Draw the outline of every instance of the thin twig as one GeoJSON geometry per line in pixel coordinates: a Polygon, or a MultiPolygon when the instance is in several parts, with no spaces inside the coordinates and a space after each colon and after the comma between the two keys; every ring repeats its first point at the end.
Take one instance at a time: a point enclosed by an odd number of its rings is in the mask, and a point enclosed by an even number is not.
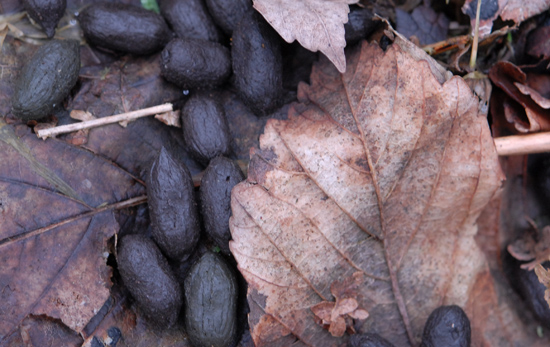
{"type": "MultiPolygon", "coordinates": [[[[125,121],[132,120],[143,117],[168,112],[173,110],[173,105],[169,103],[134,111],[78,123],[39,130],[37,132],[37,136],[44,139],[61,134],[100,126],[125,121]]],[[[533,153],[550,152],[550,132],[548,133],[542,133],[495,138],[494,140],[498,155],[502,156],[515,155],[519,155],[533,153]]]]}
{"type": "Polygon", "coordinates": [[[81,214],[62,220],[61,222],[55,223],[45,227],[37,229],[0,240],[0,248],[7,245],[21,240],[26,239],[42,234],[51,230],[68,224],[80,219],[94,216],[108,210],[117,210],[142,204],[147,201],[147,196],[143,195],[137,197],[131,198],[127,200],[118,202],[108,205],[103,206],[81,214]]]}
{"type": "Polygon", "coordinates": [[[518,135],[495,138],[494,141],[497,152],[499,156],[523,155],[535,153],[550,152],[550,132],[543,133],[539,133],[524,135],[518,135]]]}
{"type": "Polygon", "coordinates": [[[77,123],[55,127],[47,129],[42,129],[37,131],[37,136],[40,138],[45,139],[49,137],[53,137],[60,134],[73,132],[75,131],[97,127],[104,125],[116,123],[123,121],[131,121],[143,117],[168,112],[173,110],[173,105],[170,103],[166,103],[161,105],[129,112],[115,115],[77,123]]]}
{"type": "Polygon", "coordinates": [[[479,30],[480,12],[482,0],[478,0],[477,5],[476,17],[474,33],[474,37],[472,46],[472,50],[470,62],[470,68],[475,68],[477,58],[477,54],[479,37],[479,30]]]}

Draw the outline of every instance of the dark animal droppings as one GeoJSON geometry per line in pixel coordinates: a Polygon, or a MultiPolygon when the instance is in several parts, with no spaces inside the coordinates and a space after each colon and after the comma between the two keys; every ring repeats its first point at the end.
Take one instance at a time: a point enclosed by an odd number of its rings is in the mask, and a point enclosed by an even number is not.
{"type": "Polygon", "coordinates": [[[163,18],[159,15],[153,12],[137,6],[118,3],[95,3],[84,9],[78,17],[82,30],[88,42],[96,46],[115,51],[140,55],[150,54],[161,50],[169,41],[172,37],[172,34],[163,18]]]}
{"type": "Polygon", "coordinates": [[[210,12],[218,25],[228,34],[232,33],[244,15],[246,13],[252,8],[252,4],[250,0],[206,0],[206,4],[210,12]]]}
{"type": "Polygon", "coordinates": [[[200,234],[200,228],[196,204],[194,198],[194,188],[191,175],[187,167],[173,158],[164,147],[152,165],[147,178],[147,191],[153,238],[162,251],[170,258],[176,260],[185,260],[193,251],[198,241],[200,234]]]}
{"type": "Polygon", "coordinates": [[[205,93],[198,93],[190,98],[182,110],[182,124],[184,141],[190,154],[199,161],[206,165],[212,159],[218,156],[229,154],[231,139],[224,109],[214,98],[205,93]]]}
{"type": "Polygon", "coordinates": [[[91,347],[105,347],[105,346],[97,336],[94,336],[92,339],[91,343],[91,347]]]}
{"type": "Polygon", "coordinates": [[[443,346],[450,347],[469,347],[471,342],[471,333],[470,322],[464,311],[459,306],[453,305],[448,306],[441,306],[434,310],[430,315],[425,325],[421,347],[439,347],[443,346]]]}
{"type": "Polygon", "coordinates": [[[347,45],[350,45],[359,41],[365,38],[369,33],[375,29],[377,24],[373,20],[373,12],[366,8],[362,8],[358,6],[352,6],[348,15],[348,22],[344,24],[345,32],[345,37],[347,45]]]}
{"type": "Polygon", "coordinates": [[[366,333],[364,334],[356,334],[351,336],[350,340],[349,347],[394,347],[394,345],[379,335],[374,333],[366,333]]]}
{"type": "Polygon", "coordinates": [[[110,344],[111,347],[116,347],[116,345],[122,337],[122,334],[120,330],[116,327],[112,327],[108,329],[108,335],[111,339],[111,343],[110,344]]]}
{"type": "Polygon", "coordinates": [[[382,36],[380,39],[380,45],[379,43],[380,48],[384,51],[386,51],[386,50],[391,43],[392,45],[392,40],[387,36],[386,35],[382,35],[382,36]]]}
{"type": "Polygon", "coordinates": [[[135,299],[142,311],[151,322],[163,327],[172,326],[176,321],[182,305],[182,295],[180,287],[165,258],[153,241],[141,235],[129,235],[122,238],[119,244],[117,262],[122,279],[126,287],[135,299]]]}
{"type": "Polygon", "coordinates": [[[263,18],[255,11],[249,11],[242,19],[233,34],[232,59],[233,70],[235,77],[235,85],[242,100],[256,113],[263,115],[273,110],[281,105],[283,67],[279,36],[263,18]]]}
{"type": "Polygon", "coordinates": [[[207,252],[192,267],[184,285],[185,295],[185,327],[193,347],[223,347],[228,346],[235,342],[237,325],[236,321],[238,286],[235,276],[232,271],[219,255],[207,252]]]}
{"type": "Polygon", "coordinates": [[[161,73],[165,79],[185,89],[202,88],[206,88],[216,86],[224,82],[231,75],[231,61],[229,49],[217,43],[203,40],[183,39],[173,39],[165,48],[162,53],[161,68],[161,73]]]}
{"type": "MultiPolygon", "coordinates": [[[[504,266],[505,272],[508,277],[510,283],[523,299],[526,305],[531,311],[539,322],[545,327],[550,329],[550,309],[544,297],[546,288],[538,279],[538,277],[534,271],[523,269],[520,266],[526,262],[521,262],[512,257],[507,251],[504,255],[504,266]]],[[[550,262],[547,261],[541,264],[546,269],[550,269],[550,262]]]]}
{"type": "Polygon", "coordinates": [[[171,26],[179,38],[208,40],[216,42],[220,41],[221,37],[219,30],[214,23],[205,5],[202,0],[160,0],[159,5],[161,13],[171,26]]]}
{"type": "Polygon", "coordinates": [[[529,174],[533,179],[535,195],[538,199],[539,204],[542,206],[547,206],[548,202],[550,202],[550,153],[541,153],[539,154],[533,154],[529,156],[528,161],[528,166],[529,174]]]}
{"type": "Polygon", "coordinates": [[[48,38],[52,38],[55,34],[55,29],[59,21],[63,17],[66,7],[66,0],[24,0],[23,3],[28,15],[43,28],[48,38]]]}
{"type": "Polygon", "coordinates": [[[37,50],[31,59],[23,68],[16,83],[15,90],[12,100],[12,110],[14,115],[24,120],[39,119],[49,115],[65,98],[77,82],[80,68],[80,57],[79,42],[71,40],[65,41],[53,40],[45,44],[37,50]]]}
{"type": "Polygon", "coordinates": [[[202,179],[200,187],[200,198],[203,220],[206,232],[216,243],[220,248],[222,252],[228,255],[230,254],[229,246],[229,242],[231,235],[229,228],[229,219],[231,215],[231,191],[233,187],[244,179],[244,175],[236,163],[224,157],[217,157],[212,160],[206,170],[202,179]]]}

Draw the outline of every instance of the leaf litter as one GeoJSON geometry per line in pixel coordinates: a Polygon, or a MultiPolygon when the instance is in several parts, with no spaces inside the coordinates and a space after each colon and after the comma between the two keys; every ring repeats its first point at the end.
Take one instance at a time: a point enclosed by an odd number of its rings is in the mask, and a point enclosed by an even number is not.
{"type": "Polygon", "coordinates": [[[127,207],[144,202],[144,187],[137,183],[132,175],[87,151],[66,144],[58,140],[42,142],[25,126],[4,125],[0,134],[1,142],[0,194],[2,217],[0,221],[0,244],[3,267],[0,272],[1,301],[0,306],[0,342],[11,337],[27,315],[43,315],[60,320],[75,332],[80,332],[102,306],[109,296],[111,268],[106,265],[107,240],[115,234],[119,227],[111,210],[118,208],[127,207]]]}
{"type": "MultiPolygon", "coordinates": [[[[159,143],[165,142],[157,140],[167,135],[170,139],[169,142],[178,147],[178,142],[177,138],[171,139],[173,135],[171,131],[158,130],[158,122],[140,121],[135,123],[135,128],[129,130],[131,131],[123,130],[117,126],[111,126],[109,131],[100,130],[98,129],[92,131],[95,137],[88,149],[93,151],[96,155],[96,160],[103,160],[97,157],[111,158],[110,159],[117,163],[114,166],[120,165],[119,161],[122,162],[122,171],[126,170],[132,173],[130,176],[140,174],[148,159],[158,146],[159,143]],[[152,127],[152,135],[141,142],[132,142],[132,140],[147,135],[147,127],[152,127]],[[131,160],[136,153],[141,154],[145,148],[145,158],[141,158],[135,163],[131,160]],[[126,149],[124,145],[120,146],[120,143],[125,143],[128,139],[131,143],[126,149]],[[128,152],[128,147],[136,150],[128,152]],[[119,141],[116,140],[118,136],[123,136],[119,141]]],[[[495,341],[511,343],[514,339],[518,341],[521,339],[516,337],[510,338],[515,335],[512,333],[518,333],[518,322],[513,313],[510,315],[509,311],[507,315],[502,313],[501,307],[497,306],[495,302],[498,296],[495,296],[494,291],[498,290],[492,280],[496,282],[497,288],[499,284],[498,277],[493,280],[491,273],[484,271],[478,271],[475,281],[475,285],[471,288],[469,297],[462,299],[467,300],[465,309],[468,313],[473,324],[478,327],[473,333],[474,341],[494,342],[495,341]],[[494,326],[490,327],[485,326],[487,320],[494,323],[494,326]],[[507,327],[502,328],[503,320],[509,323],[507,327]],[[509,319],[510,317],[514,317],[514,319],[509,319]],[[503,335],[507,335],[507,337],[503,337],[503,335]]],[[[356,289],[357,285],[364,283],[364,279],[360,275],[361,274],[358,270],[359,275],[354,277],[355,276],[348,277],[341,281],[334,281],[327,287],[323,287],[325,295],[329,301],[320,301],[321,306],[323,305],[327,305],[331,307],[331,312],[330,317],[324,316],[325,318],[329,319],[328,323],[338,321],[341,323],[340,317],[342,317],[346,323],[346,329],[350,327],[348,318],[355,318],[348,314],[347,314],[351,307],[355,307],[353,301],[357,302],[357,309],[362,313],[354,314],[359,321],[352,325],[353,328],[358,327],[360,332],[369,329],[369,324],[371,324],[374,317],[378,317],[376,322],[373,325],[377,327],[384,325],[392,325],[396,320],[401,323],[402,317],[401,312],[387,317],[380,313],[385,309],[389,312],[396,313],[400,309],[383,307],[378,311],[374,310],[374,313],[362,308],[363,301],[356,298],[364,294],[356,289]],[[353,297],[350,299],[346,298],[339,304],[337,303],[340,293],[333,288],[337,285],[353,297]],[[362,323],[365,316],[363,311],[372,316],[362,325],[356,323],[362,323]],[[359,279],[357,283],[355,279],[359,279]],[[330,292],[326,291],[330,288],[330,292]]],[[[101,324],[101,328],[96,331],[100,335],[106,336],[108,330],[114,325],[122,324],[126,328],[122,331],[129,332],[132,336],[131,341],[134,341],[139,342],[143,334],[147,334],[147,339],[151,338],[152,343],[160,341],[158,336],[155,338],[155,333],[151,333],[145,324],[139,323],[140,319],[139,314],[137,317],[137,326],[135,322],[136,318],[131,309],[127,308],[131,306],[131,304],[126,295],[119,300],[113,299],[117,295],[112,292],[112,297],[108,300],[113,300],[117,301],[114,308],[109,313],[105,320],[101,324]],[[115,311],[117,312],[116,317],[112,316],[115,311]]],[[[260,296],[259,300],[251,301],[250,303],[253,309],[253,313],[251,315],[251,319],[260,320],[260,316],[264,322],[270,322],[274,324],[265,324],[252,331],[256,333],[255,338],[259,335],[263,337],[269,337],[265,339],[273,342],[289,341],[294,343],[295,338],[291,333],[291,331],[284,327],[275,317],[275,315],[267,314],[264,315],[263,309],[268,298],[260,296]]],[[[87,100],[83,103],[86,106],[81,109],[87,109],[87,106],[93,104],[101,110],[101,113],[105,112],[107,115],[106,108],[113,107],[119,107],[121,103],[118,101],[122,100],[122,105],[125,108],[137,108],[143,103],[148,103],[143,101],[140,95],[132,89],[128,90],[125,90],[123,85],[125,76],[120,75],[119,78],[121,85],[119,86],[120,90],[120,94],[114,93],[111,95],[107,92],[102,101],[99,97],[97,101],[87,100]],[[103,108],[102,102],[106,102],[107,107],[103,108]]],[[[271,160],[277,160],[269,156],[269,150],[267,156],[263,151],[257,151],[255,152],[256,163],[250,167],[255,170],[250,177],[265,175],[266,173],[261,171],[267,166],[272,165],[271,160]],[[269,160],[267,160],[262,163],[258,158],[263,156],[262,155],[269,157],[269,160]],[[257,153],[262,152],[261,155],[257,153]]],[[[7,54],[2,59],[8,59],[7,64],[2,66],[2,79],[6,77],[6,72],[8,73],[7,76],[11,79],[13,75],[12,71],[17,71],[17,66],[20,66],[21,62],[17,58],[15,61],[15,65],[12,60],[13,55],[7,54]]],[[[383,252],[383,247],[380,247],[372,251],[366,257],[371,256],[367,259],[375,259],[383,268],[385,265],[383,257],[380,257],[380,252],[383,252]]],[[[244,133],[242,133],[243,139],[242,143],[239,147],[239,157],[243,156],[248,143],[254,143],[254,140],[251,141],[252,137],[246,137],[244,133]]],[[[20,327],[23,336],[32,324],[32,320],[37,317],[30,314],[22,323],[20,327]]],[[[0,108],[5,110],[9,108],[6,102],[9,98],[11,91],[8,85],[7,93],[3,93],[3,98],[0,94],[0,108]]],[[[293,166],[296,161],[294,157],[289,157],[290,159],[288,165],[291,173],[294,174],[294,170],[299,172],[307,177],[307,173],[300,171],[300,164],[296,164],[296,167],[293,166]]],[[[365,170],[369,167],[368,163],[360,162],[355,163],[354,167],[359,172],[365,174],[365,170]]],[[[380,304],[379,306],[395,306],[396,304],[391,297],[391,293],[386,297],[388,298],[387,303],[379,300],[380,304]]],[[[345,127],[353,125],[353,121],[345,123],[347,117],[342,117],[342,119],[338,119],[345,125],[340,130],[344,129],[343,132],[349,132],[350,129],[345,127]]],[[[391,282],[392,278],[386,276],[387,274],[383,273],[383,277],[379,278],[377,284],[385,282],[386,288],[388,288],[387,283],[391,282]]],[[[292,112],[294,116],[298,113],[308,113],[296,105],[293,105],[292,112]]],[[[95,93],[90,92],[88,96],[99,96],[103,90],[100,86],[99,88],[94,89],[95,93]]],[[[109,68],[104,68],[102,65],[103,75],[102,80],[109,77],[109,68]]],[[[51,190],[56,191],[50,183],[41,180],[41,184],[51,190]]],[[[437,63],[432,64],[430,60],[429,62],[432,72],[437,75],[437,63]]],[[[482,237],[491,237],[491,241],[485,243],[485,246],[492,243],[497,236],[489,234],[482,237]]],[[[445,73],[437,77],[438,81],[442,83],[446,80],[445,73]]],[[[184,339],[180,332],[173,334],[174,339],[184,339]]],[[[292,30],[298,32],[303,31],[300,25],[295,25],[292,30]]],[[[136,86],[148,85],[146,79],[143,83],[138,81],[134,82],[136,86]]],[[[349,157],[352,157],[349,155],[348,157],[344,156],[342,163],[350,164],[349,157]]],[[[372,235],[371,238],[380,243],[386,242],[382,238],[378,239],[372,235]]],[[[496,261],[498,255],[492,254],[494,256],[488,259],[491,263],[496,261]]],[[[23,45],[16,48],[20,50],[23,49],[23,50],[30,46],[32,50],[32,45],[23,45]]],[[[398,41],[397,43],[402,45],[403,50],[407,51],[406,44],[404,42],[398,41]]],[[[480,217],[481,225],[481,232],[485,226],[486,223],[480,217]]],[[[308,101],[309,106],[315,108],[314,104],[320,100],[315,100],[315,102],[308,101]]],[[[58,190],[56,193],[63,198],[70,199],[58,190]]],[[[400,271],[404,271],[401,267],[397,273],[398,280],[401,280],[400,271]]],[[[491,212],[498,214],[498,208],[491,208],[491,212]]],[[[438,265],[444,262],[442,258],[434,262],[438,265]]],[[[323,199],[330,200],[328,196],[323,195],[321,199],[323,201],[323,199]]],[[[3,203],[6,201],[5,195],[0,197],[3,203]]],[[[56,166],[50,166],[46,161],[43,162],[49,165],[44,166],[49,167],[53,169],[56,166]]],[[[346,105],[346,100],[340,100],[342,105],[346,105]]],[[[432,275],[434,276],[440,275],[435,270],[432,275]]],[[[273,124],[269,124],[268,129],[274,128],[273,124]]],[[[327,69],[328,62],[324,62],[323,65],[327,69]]],[[[0,86],[4,91],[6,85],[2,84],[0,86]]],[[[301,95],[301,101],[308,99],[301,95]]],[[[272,122],[275,124],[282,124],[285,122],[272,122]]],[[[314,315],[310,313],[309,317],[315,319],[314,315]]],[[[484,248],[485,255],[490,253],[484,248]]],[[[498,201],[498,197],[493,200],[493,206],[495,201],[498,201]]],[[[446,299],[445,303],[451,302],[450,299],[446,299]]],[[[291,122],[297,121],[291,117],[291,122]]],[[[328,332],[321,330],[324,335],[328,332]]],[[[188,342],[185,341],[181,341],[184,345],[188,342]]],[[[64,179],[67,179],[63,175],[59,175],[64,179]]],[[[483,263],[480,268],[485,269],[483,263]]],[[[372,290],[376,295],[376,288],[372,290]]],[[[373,295],[374,299],[381,299],[373,295]]],[[[150,88],[154,91],[159,88],[150,88]]],[[[69,137],[64,139],[70,142],[69,137]]],[[[377,244],[376,243],[369,239],[371,243],[377,244]]],[[[117,76],[115,75],[113,80],[116,80],[117,76]]],[[[144,95],[150,95],[146,91],[144,95]]],[[[185,153],[182,156],[185,161],[185,153]]],[[[195,170],[201,170],[198,166],[195,170]]],[[[116,203],[107,206],[118,205],[116,203]]],[[[109,210],[109,208],[105,208],[103,211],[109,210]]],[[[450,261],[444,264],[448,266],[450,261]]],[[[86,46],[91,53],[92,50],[86,46]]],[[[498,345],[505,345],[502,343],[498,343],[498,345]]],[[[379,236],[383,237],[384,232],[379,236]]],[[[477,256],[476,251],[473,257],[477,256]]],[[[9,42],[7,46],[12,46],[9,42]]],[[[119,68],[115,64],[115,69],[119,68]]],[[[96,71],[92,73],[96,76],[96,71]]],[[[300,87],[303,91],[305,87],[300,87]]],[[[5,145],[0,142],[0,146],[5,145]]],[[[33,147],[31,147],[33,152],[35,151],[33,147]]],[[[410,307],[405,307],[406,311],[410,307]]],[[[353,315],[353,311],[348,313],[353,315]]],[[[84,137],[87,142],[87,136],[84,137]]],[[[485,214],[490,212],[484,212],[484,218],[485,214]]],[[[35,229],[39,231],[44,229],[35,229]]],[[[460,254],[460,252],[455,252],[456,254],[460,254]]],[[[494,269],[492,266],[491,268],[492,272],[494,269]]],[[[169,343],[170,339],[165,341],[169,343]]],[[[80,193],[79,189],[75,190],[80,193]]],[[[87,340],[90,342],[91,337],[87,340]]],[[[6,41],[10,41],[9,37],[6,41]]],[[[70,104],[68,108],[72,108],[70,104]]],[[[262,121],[256,123],[264,123],[262,121]]],[[[133,127],[131,123],[129,127],[133,127]]],[[[475,263],[475,259],[471,261],[475,263]]],[[[439,269],[437,266],[433,268],[439,269]]],[[[429,309],[424,310],[429,312],[429,309]]],[[[330,323],[327,327],[330,328],[330,323]]],[[[522,334],[521,333],[516,335],[518,336],[522,334]]],[[[257,128],[256,124],[253,126],[257,128]]],[[[16,56],[19,57],[20,53],[16,56]]],[[[132,63],[133,59],[129,62],[132,63]]],[[[478,238],[479,234],[475,237],[478,238]]],[[[392,244],[389,240],[388,243],[392,244]]],[[[460,266],[456,265],[455,268],[460,266]]],[[[296,344],[299,345],[300,341],[296,344]]],[[[285,345],[283,342],[281,345],[285,345]]],[[[292,4],[288,6],[293,6],[292,4]]],[[[332,92],[326,94],[331,94],[332,92]]],[[[359,128],[354,130],[359,130],[359,128]]],[[[131,346],[133,342],[130,343],[131,346]]]]}
{"type": "Polygon", "coordinates": [[[252,336],[257,346],[281,346],[297,339],[302,345],[331,346],[346,341],[347,336],[336,338],[316,323],[312,308],[322,302],[335,301],[330,289],[338,280],[349,284],[359,308],[368,312],[369,320],[358,322],[361,331],[376,332],[398,346],[419,344],[424,324],[431,311],[442,304],[457,304],[464,307],[480,275],[488,270],[483,254],[474,241],[477,217],[500,188],[503,178],[485,115],[478,111],[479,103],[461,77],[446,79],[444,74],[433,75],[434,65],[427,56],[412,55],[398,36],[396,42],[384,52],[375,44],[364,43],[348,57],[348,71],[341,76],[326,60],[314,66],[310,86],[300,85],[298,93],[299,103],[290,108],[288,121],[269,121],[260,140],[260,149],[252,152],[248,179],[234,188],[232,196],[233,217],[230,221],[233,240],[230,245],[241,272],[249,284],[250,323],[252,336]]]}

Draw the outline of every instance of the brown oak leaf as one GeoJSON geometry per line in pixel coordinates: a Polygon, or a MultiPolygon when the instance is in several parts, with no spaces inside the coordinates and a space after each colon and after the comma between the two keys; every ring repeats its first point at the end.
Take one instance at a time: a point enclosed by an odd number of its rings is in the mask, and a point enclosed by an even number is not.
{"type": "Polygon", "coordinates": [[[254,0],[254,8],[259,11],[284,40],[290,43],[296,40],[305,48],[313,52],[320,51],[326,55],[334,64],[340,72],[344,72],[346,68],[346,60],[344,54],[344,47],[346,46],[344,24],[348,21],[349,5],[359,2],[357,0],[254,0]]]}
{"type": "Polygon", "coordinates": [[[397,346],[418,345],[427,316],[441,304],[456,304],[464,307],[477,299],[469,296],[479,278],[490,282],[484,286],[492,288],[484,256],[474,240],[477,219],[481,211],[499,189],[503,178],[485,115],[478,110],[479,102],[460,77],[446,78],[427,55],[411,51],[398,34],[395,42],[385,52],[375,44],[364,43],[349,53],[346,74],[341,74],[325,59],[313,67],[310,85],[300,84],[298,93],[299,103],[291,106],[287,121],[269,120],[260,139],[260,149],[252,150],[248,179],[232,191],[231,250],[248,285],[249,319],[252,337],[257,346],[338,346],[347,343],[349,333],[337,338],[317,324],[312,308],[321,303],[324,319],[329,309],[338,332],[343,328],[332,313],[338,305],[333,286],[339,286],[369,315],[357,332],[376,332],[397,346]]]}

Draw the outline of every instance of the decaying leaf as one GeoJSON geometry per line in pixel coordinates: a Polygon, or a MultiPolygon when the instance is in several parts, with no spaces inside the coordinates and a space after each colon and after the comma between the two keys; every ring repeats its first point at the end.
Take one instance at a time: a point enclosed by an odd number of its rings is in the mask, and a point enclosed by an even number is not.
{"type": "Polygon", "coordinates": [[[315,322],[330,332],[332,336],[338,337],[342,337],[346,331],[351,334],[355,334],[355,329],[353,325],[353,319],[364,320],[368,318],[369,314],[366,310],[362,309],[355,298],[357,292],[356,288],[359,283],[353,283],[360,276],[353,276],[343,281],[336,281],[331,284],[331,292],[336,302],[324,301],[311,307],[311,310],[315,316],[315,322]]]}
{"type": "Polygon", "coordinates": [[[550,58],[550,26],[546,25],[547,26],[536,26],[529,34],[526,44],[526,53],[534,57],[541,57],[545,59],[550,58]]]}
{"type": "Polygon", "coordinates": [[[550,130],[550,99],[546,98],[550,95],[550,76],[542,74],[531,72],[526,73],[519,67],[509,62],[502,61],[495,64],[490,70],[489,75],[492,82],[506,94],[498,93],[499,97],[492,99],[492,111],[493,117],[498,126],[511,128],[516,132],[524,133],[550,130]]]}
{"type": "Polygon", "coordinates": [[[94,340],[98,340],[104,342],[106,346],[133,347],[168,346],[175,347],[192,347],[185,333],[183,324],[177,324],[167,329],[159,329],[149,322],[144,317],[135,306],[136,305],[125,287],[116,284],[111,290],[111,296],[102,308],[98,315],[100,319],[89,324],[82,333],[84,340],[80,347],[92,347],[97,346],[94,340]]]}
{"type": "Polygon", "coordinates": [[[436,13],[430,6],[422,5],[423,6],[416,7],[412,13],[410,14],[398,8],[396,10],[396,19],[397,29],[400,33],[409,38],[414,35],[419,41],[420,45],[425,45],[444,40],[446,39],[449,25],[449,19],[442,13],[436,13]]]}
{"type": "Polygon", "coordinates": [[[498,190],[503,179],[486,119],[478,110],[478,100],[459,76],[446,79],[427,55],[410,55],[399,38],[385,52],[375,44],[364,43],[349,55],[347,72],[342,75],[325,60],[313,67],[310,86],[300,85],[298,95],[300,103],[290,108],[288,121],[269,121],[260,140],[260,150],[252,150],[248,179],[232,191],[231,250],[238,262],[239,269],[249,284],[250,323],[252,336],[257,346],[313,345],[318,346],[342,345],[350,336],[335,337],[316,323],[312,308],[323,302],[336,302],[332,286],[339,281],[369,316],[358,332],[376,332],[397,346],[418,345],[427,316],[439,305],[456,304],[465,307],[471,292],[487,269],[484,257],[474,240],[477,216],[498,190]]]}
{"type": "MultiPolygon", "coordinates": [[[[160,75],[159,56],[151,56],[134,58],[127,56],[124,61],[117,61],[107,66],[90,66],[83,68],[80,73],[84,75],[81,87],[70,104],[68,109],[86,110],[98,118],[175,101],[182,95],[180,90],[163,79],[160,75]]],[[[103,157],[109,158],[123,168],[137,177],[144,178],[147,169],[163,146],[167,148],[184,148],[183,139],[180,129],[169,127],[150,117],[146,117],[129,123],[126,129],[116,124],[90,129],[86,141],[85,147],[95,153],[103,157]]],[[[177,150],[175,155],[187,165],[193,175],[201,171],[202,167],[191,159],[189,155],[183,150],[177,150]]],[[[68,142],[82,137],[77,134],[65,137],[68,142]]]]}
{"type": "Polygon", "coordinates": [[[82,346],[83,340],[81,336],[58,321],[44,316],[27,316],[22,322],[18,331],[2,341],[3,346],[15,347],[16,346],[53,346],[76,347],[82,346]]]}
{"type": "Polygon", "coordinates": [[[359,2],[356,0],[254,0],[254,8],[259,11],[284,40],[290,43],[296,40],[305,48],[313,52],[320,51],[326,55],[341,73],[346,70],[346,61],[343,48],[346,46],[344,24],[348,21],[349,5],[359,2]]]}
{"type": "Polygon", "coordinates": [[[131,175],[113,164],[86,151],[57,140],[39,141],[26,125],[13,128],[5,124],[0,133],[0,206],[0,260],[3,264],[0,270],[0,345],[21,327],[23,320],[29,315],[44,315],[59,320],[78,333],[97,312],[109,296],[111,270],[106,264],[106,242],[119,228],[111,210],[117,206],[121,206],[144,193],[144,187],[138,184],[131,175]]]}
{"type": "Polygon", "coordinates": [[[550,260],[550,226],[545,226],[538,234],[538,240],[535,240],[532,234],[525,233],[522,238],[517,240],[509,245],[507,248],[508,252],[516,259],[522,261],[526,261],[529,263],[522,264],[521,268],[531,271],[538,265],[546,261],[550,260]]]}
{"type": "MultiPolygon", "coordinates": [[[[528,1],[518,0],[486,0],[481,3],[479,31],[480,37],[484,37],[490,34],[495,19],[500,16],[502,20],[506,21],[511,20],[517,23],[520,23],[531,17],[541,13],[550,8],[550,0],[532,0],[528,1]]],[[[471,18],[471,25],[472,31],[475,25],[477,6],[478,0],[466,0],[461,10],[471,18]]]]}

